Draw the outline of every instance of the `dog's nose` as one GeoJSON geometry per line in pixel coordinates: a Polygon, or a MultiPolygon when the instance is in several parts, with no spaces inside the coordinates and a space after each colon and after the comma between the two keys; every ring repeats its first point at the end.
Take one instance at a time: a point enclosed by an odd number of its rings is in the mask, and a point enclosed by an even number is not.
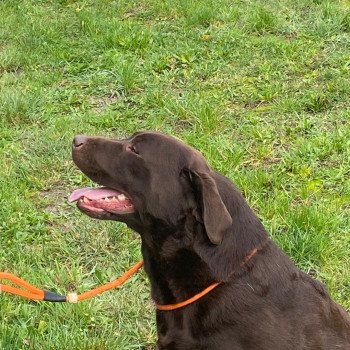
{"type": "Polygon", "coordinates": [[[87,139],[87,137],[83,135],[78,135],[74,137],[73,142],[73,147],[76,148],[83,146],[84,142],[85,143],[87,139]]]}

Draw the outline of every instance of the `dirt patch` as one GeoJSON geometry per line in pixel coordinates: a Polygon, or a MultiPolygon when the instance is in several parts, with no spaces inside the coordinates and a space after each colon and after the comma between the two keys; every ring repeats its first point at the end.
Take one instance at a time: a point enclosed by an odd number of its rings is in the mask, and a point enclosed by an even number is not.
{"type": "Polygon", "coordinates": [[[120,96],[113,94],[115,95],[105,96],[89,96],[88,95],[87,100],[92,107],[93,111],[98,113],[102,111],[107,107],[115,103],[119,100],[120,96]]]}
{"type": "Polygon", "coordinates": [[[58,186],[53,185],[52,187],[46,188],[40,192],[40,194],[47,204],[45,206],[45,211],[55,215],[60,214],[62,211],[62,204],[66,201],[68,194],[67,188],[62,185],[58,185],[58,186]]]}
{"type": "Polygon", "coordinates": [[[7,73],[7,74],[11,73],[15,75],[20,76],[24,74],[24,69],[22,67],[15,65],[9,65],[11,66],[0,67],[0,74],[2,75],[7,73]]]}
{"type": "Polygon", "coordinates": [[[40,209],[46,213],[50,215],[49,219],[45,220],[45,223],[48,227],[57,228],[62,232],[68,232],[71,230],[71,226],[68,220],[62,220],[62,217],[66,218],[68,213],[72,209],[69,205],[67,199],[69,192],[67,188],[62,184],[56,184],[58,185],[53,185],[44,189],[40,193],[40,209]]]}

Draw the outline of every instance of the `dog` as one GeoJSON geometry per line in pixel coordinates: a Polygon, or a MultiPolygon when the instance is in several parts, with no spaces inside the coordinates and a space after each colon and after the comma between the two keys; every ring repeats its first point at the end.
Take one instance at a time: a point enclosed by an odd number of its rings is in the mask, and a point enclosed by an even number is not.
{"type": "Polygon", "coordinates": [[[173,137],[159,133],[144,131],[122,140],[114,140],[97,137],[75,136],[72,147],[72,158],[81,171],[102,187],[75,190],[70,198],[82,212],[96,219],[121,221],[141,235],[145,271],[150,279],[152,297],[158,306],[156,313],[158,341],[156,346],[162,350],[350,350],[350,315],[332,300],[323,285],[298,269],[269,237],[261,222],[251,209],[241,194],[227,178],[212,169],[200,152],[173,137]]]}

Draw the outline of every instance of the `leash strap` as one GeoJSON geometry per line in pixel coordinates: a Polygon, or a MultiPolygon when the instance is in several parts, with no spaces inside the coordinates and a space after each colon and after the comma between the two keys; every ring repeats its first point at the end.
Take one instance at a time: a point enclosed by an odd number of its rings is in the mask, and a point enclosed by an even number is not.
{"type": "Polygon", "coordinates": [[[68,294],[67,296],[61,295],[50,291],[39,289],[30,284],[24,280],[15,275],[10,273],[0,272],[0,280],[8,281],[17,287],[1,284],[0,285],[0,292],[5,292],[32,300],[55,302],[66,302],[75,303],[79,301],[91,298],[106,291],[116,288],[122,285],[136,273],[143,265],[143,260],[142,260],[127,271],[120,277],[113,281],[86,292],[79,295],[75,293],[68,294]]]}
{"type": "MultiPolygon", "coordinates": [[[[0,284],[0,293],[3,291],[12,294],[17,295],[32,300],[39,300],[53,302],[67,302],[74,303],[91,298],[97,295],[118,287],[124,284],[129,279],[144,265],[144,261],[142,259],[141,261],[128,270],[120,277],[113,281],[81,294],[71,293],[66,296],[55,293],[50,291],[39,289],[30,284],[17,276],[10,273],[0,272],[0,280],[6,280],[21,288],[0,284]]],[[[190,298],[178,303],[172,304],[160,304],[156,303],[155,305],[158,310],[167,311],[175,310],[186,306],[193,303],[209,293],[223,282],[216,282],[209,286],[199,293],[190,298]]],[[[264,247],[264,245],[259,248],[255,248],[251,250],[241,263],[240,266],[244,266],[250,259],[256,255],[258,251],[264,247]]]]}

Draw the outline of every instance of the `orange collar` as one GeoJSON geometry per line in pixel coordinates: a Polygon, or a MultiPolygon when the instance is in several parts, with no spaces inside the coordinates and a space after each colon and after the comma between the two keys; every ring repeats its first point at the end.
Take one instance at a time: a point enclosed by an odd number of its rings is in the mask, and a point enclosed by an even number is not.
{"type": "MultiPolygon", "coordinates": [[[[188,299],[178,303],[172,304],[166,304],[164,305],[156,303],[155,305],[158,310],[165,311],[169,311],[178,309],[186,306],[193,303],[201,298],[210,292],[218,286],[224,282],[222,281],[218,282],[216,282],[212,284],[199,293],[188,299]]],[[[254,249],[250,251],[246,257],[243,260],[240,265],[241,267],[245,265],[258,251],[258,248],[254,248],[254,249]]]]}
{"type": "Polygon", "coordinates": [[[165,311],[169,311],[184,307],[188,305],[193,303],[201,298],[217,287],[217,286],[221,284],[223,282],[215,282],[205,289],[199,293],[188,299],[178,303],[172,304],[164,304],[166,305],[158,304],[156,303],[155,305],[158,310],[165,311]]]}

